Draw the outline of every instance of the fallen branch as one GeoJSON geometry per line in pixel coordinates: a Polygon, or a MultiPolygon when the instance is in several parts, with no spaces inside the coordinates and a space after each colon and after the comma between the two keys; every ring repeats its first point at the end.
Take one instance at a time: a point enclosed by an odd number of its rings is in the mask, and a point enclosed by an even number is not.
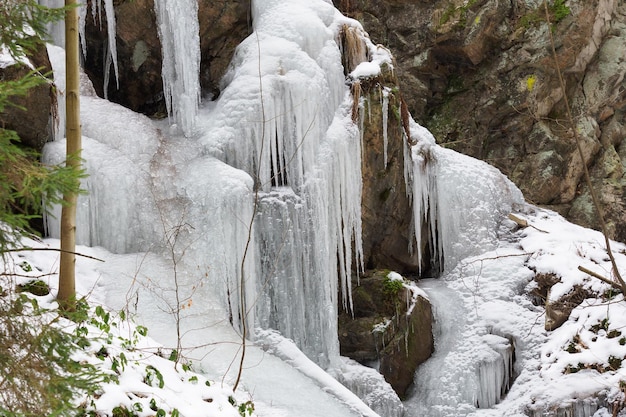
{"type": "Polygon", "coordinates": [[[549,233],[546,231],[538,228],[528,223],[528,221],[517,216],[511,213],[509,213],[508,218],[513,221],[521,227],[523,228],[528,227],[530,227],[543,233],[549,233]]]}
{"type": "Polygon", "coordinates": [[[621,293],[623,289],[621,285],[617,282],[613,281],[582,266],[578,266],[578,270],[598,279],[603,282],[610,285],[614,288],[618,289],[621,293]]]}

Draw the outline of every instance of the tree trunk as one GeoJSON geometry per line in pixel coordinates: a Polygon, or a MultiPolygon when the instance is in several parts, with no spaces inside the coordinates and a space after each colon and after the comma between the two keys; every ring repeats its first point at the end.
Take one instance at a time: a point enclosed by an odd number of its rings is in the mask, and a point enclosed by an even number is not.
{"type": "MultiPolygon", "coordinates": [[[[67,8],[65,20],[66,77],[66,134],[67,138],[66,161],[67,166],[71,166],[80,169],[81,137],[79,95],[79,18],[76,0],[66,0],[65,4],[67,8]]],[[[77,183],[74,191],[64,195],[65,204],[62,208],[60,238],[61,236],[61,248],[58,301],[61,308],[66,311],[73,311],[75,307],[75,263],[76,207],[79,187],[77,183]]]]}

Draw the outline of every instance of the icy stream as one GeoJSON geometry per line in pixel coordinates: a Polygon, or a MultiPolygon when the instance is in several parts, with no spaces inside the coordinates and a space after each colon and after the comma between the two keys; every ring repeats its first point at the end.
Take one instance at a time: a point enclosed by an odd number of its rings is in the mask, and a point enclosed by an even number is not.
{"type": "MultiPolygon", "coordinates": [[[[440,372],[441,368],[445,366],[447,355],[459,341],[462,334],[462,327],[465,322],[466,311],[462,300],[454,291],[449,289],[444,281],[432,278],[419,281],[419,287],[426,291],[432,306],[435,323],[433,330],[433,334],[435,341],[435,351],[429,360],[420,366],[415,378],[413,390],[405,404],[407,417],[417,417],[427,415],[436,409],[432,406],[443,387],[452,386],[456,375],[445,375],[440,372]]],[[[455,405],[454,401],[451,405],[455,405]]]]}
{"type": "Polygon", "coordinates": [[[480,409],[489,409],[502,400],[508,391],[515,376],[514,363],[516,353],[510,338],[495,334],[500,330],[485,322],[477,321],[476,313],[457,289],[444,279],[428,279],[420,281],[420,287],[426,291],[433,306],[435,321],[434,333],[435,341],[435,351],[432,357],[420,367],[416,373],[413,390],[405,404],[407,417],[429,416],[434,417],[450,417],[470,414],[480,409]]]}

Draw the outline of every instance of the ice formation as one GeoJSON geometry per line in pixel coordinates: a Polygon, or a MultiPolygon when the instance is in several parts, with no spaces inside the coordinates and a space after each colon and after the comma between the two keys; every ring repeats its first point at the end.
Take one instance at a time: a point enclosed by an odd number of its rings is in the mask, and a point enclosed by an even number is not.
{"type": "MultiPolygon", "coordinates": [[[[88,193],[79,198],[78,219],[78,241],[82,244],[105,247],[116,253],[155,251],[169,253],[187,279],[195,279],[205,271],[219,296],[232,324],[239,329],[243,322],[279,330],[323,368],[338,362],[337,307],[350,308],[350,276],[353,263],[361,264],[361,145],[359,131],[350,118],[351,107],[336,39],[340,24],[359,24],[341,16],[332,5],[322,2],[260,2],[253,5],[255,32],[239,46],[217,102],[202,106],[193,131],[198,95],[196,53],[192,53],[197,24],[196,10],[162,1],[156,3],[163,46],[181,52],[163,65],[175,121],[182,126],[183,137],[163,123],[157,123],[99,98],[83,96],[81,113],[87,174],[83,186],[88,193]]],[[[64,142],[59,140],[46,147],[45,159],[55,163],[63,160],[64,142]]],[[[47,220],[51,236],[57,236],[59,213],[47,220]]]]}
{"type": "Polygon", "coordinates": [[[387,168],[388,158],[388,122],[389,100],[389,96],[390,90],[388,87],[384,87],[382,91],[382,120],[384,151],[383,149],[384,159],[384,167],[387,168]]]}
{"type": "MultiPolygon", "coordinates": [[[[346,85],[337,38],[343,24],[361,29],[358,23],[344,17],[328,2],[267,0],[253,3],[254,32],[238,48],[216,102],[199,104],[199,42],[197,38],[197,5],[160,0],[155,3],[164,55],[163,71],[168,110],[177,130],[95,97],[82,97],[83,152],[89,177],[83,182],[88,194],[79,197],[78,242],[92,246],[103,246],[116,253],[151,252],[167,254],[172,271],[186,286],[205,285],[221,303],[226,319],[237,329],[257,327],[276,329],[322,368],[342,369],[337,338],[337,309],[351,307],[351,266],[361,264],[361,133],[350,117],[353,103],[346,85]]],[[[405,156],[405,181],[413,203],[418,257],[422,258],[423,224],[429,224],[432,250],[447,273],[462,259],[494,247],[497,227],[503,215],[522,200],[521,193],[493,167],[438,147],[428,131],[410,119],[405,156]]],[[[505,329],[479,324],[478,335],[468,335],[466,342],[479,349],[441,353],[417,380],[423,406],[449,416],[448,410],[492,406],[499,400],[512,378],[512,344],[505,329]],[[439,376],[442,367],[450,372],[442,380],[439,376]]],[[[388,55],[364,41],[372,62],[357,66],[352,76],[378,75],[381,62],[390,63],[388,55]]],[[[460,301],[443,319],[453,332],[447,338],[462,335],[470,307],[460,301]]],[[[46,147],[45,156],[51,162],[63,161],[64,143],[59,139],[46,147]]],[[[376,405],[386,415],[399,415],[402,408],[390,400],[376,405]]],[[[59,215],[48,219],[51,235],[57,236],[59,215]]],[[[454,339],[443,339],[439,346],[456,347],[454,339]]],[[[388,108],[388,90],[383,90],[382,107],[388,108]]],[[[359,391],[359,378],[345,381],[359,391]]],[[[436,305],[455,297],[434,298],[436,305]]],[[[386,155],[387,133],[385,120],[383,128],[386,155]]]]}
{"type": "Polygon", "coordinates": [[[156,0],[154,4],[157,18],[159,37],[161,41],[163,62],[162,67],[162,73],[165,99],[169,116],[185,136],[190,136],[193,130],[200,100],[200,82],[199,78],[200,58],[200,47],[198,13],[198,2],[193,0],[156,0]]]}
{"type": "Polygon", "coordinates": [[[344,308],[350,305],[350,271],[355,254],[360,264],[361,142],[359,132],[350,119],[351,102],[347,95],[339,50],[335,40],[338,12],[329,4],[317,4],[314,9],[306,2],[260,2],[253,5],[255,32],[239,46],[229,73],[225,77],[222,94],[211,114],[198,124],[203,133],[200,139],[205,151],[251,174],[258,192],[257,220],[255,226],[259,251],[261,277],[257,280],[259,294],[263,294],[256,305],[260,326],[275,328],[296,342],[300,348],[319,364],[327,367],[338,354],[336,314],[339,294],[344,308]]]}
{"type": "Polygon", "coordinates": [[[410,119],[411,157],[405,156],[405,177],[408,192],[412,199],[414,218],[414,233],[417,244],[418,260],[423,256],[419,243],[429,237],[423,235],[423,230],[429,230],[431,243],[431,252],[441,271],[450,271],[461,259],[478,254],[495,247],[497,240],[496,232],[501,221],[513,208],[524,203],[523,195],[517,187],[497,169],[486,163],[436,145],[432,133],[410,119]]]}

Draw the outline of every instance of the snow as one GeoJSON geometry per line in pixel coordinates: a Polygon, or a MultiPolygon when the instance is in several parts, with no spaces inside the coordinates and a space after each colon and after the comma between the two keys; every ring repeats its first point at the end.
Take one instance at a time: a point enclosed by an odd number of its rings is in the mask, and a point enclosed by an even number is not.
{"type": "MultiPolygon", "coordinates": [[[[576,265],[601,260],[600,269],[609,270],[605,257],[598,257],[603,240],[598,232],[572,225],[553,212],[527,206],[518,215],[524,217],[533,227],[516,230],[512,222],[504,221],[498,230],[497,248],[483,254],[462,259],[451,271],[445,271],[440,279],[420,281],[420,286],[426,291],[433,302],[437,326],[435,352],[432,358],[418,369],[415,381],[415,393],[405,404],[408,416],[428,414],[434,416],[497,416],[540,415],[547,410],[569,409],[572,415],[590,415],[588,399],[601,393],[605,396],[619,396],[619,381],[623,379],[625,370],[610,368],[609,357],[622,358],[626,352],[617,332],[625,325],[621,296],[611,300],[589,298],[575,309],[563,326],[551,332],[543,330],[544,307],[533,305],[528,294],[535,272],[549,271],[559,274],[561,292],[566,293],[582,283],[588,288],[602,295],[609,287],[598,280],[571,273],[576,265]],[[597,328],[609,316],[608,331],[597,328]],[[568,369],[578,368],[580,363],[586,368],[573,373],[563,373],[568,369]],[[514,348],[515,362],[512,369],[510,347],[514,348]],[[579,352],[570,353],[572,341],[579,352]],[[515,380],[507,390],[512,376],[515,380]],[[597,364],[605,368],[599,372],[597,364]]],[[[621,270],[626,266],[622,244],[613,243],[621,270]]],[[[599,402],[593,411],[602,407],[599,402]]]]}
{"type": "Polygon", "coordinates": [[[16,62],[13,56],[9,53],[7,49],[3,46],[0,50],[0,68],[4,69],[15,64],[16,64],[16,62]]]}
{"type": "MultiPolygon", "coordinates": [[[[348,309],[351,303],[349,279],[353,262],[361,263],[360,211],[361,189],[360,135],[350,118],[351,104],[335,39],[337,27],[348,21],[326,2],[302,2],[287,8],[282,2],[266,2],[255,7],[255,32],[239,47],[217,103],[204,103],[197,113],[185,111],[189,129],[151,120],[96,97],[82,97],[81,110],[85,167],[89,175],[82,184],[87,193],[78,198],[78,243],[107,249],[107,267],[97,266],[98,286],[106,295],[105,304],[117,309],[135,305],[138,320],[147,323],[157,339],[170,346],[178,344],[173,335],[182,332],[190,356],[209,359],[200,361],[206,373],[233,383],[241,342],[240,333],[246,325],[250,342],[257,338],[253,327],[274,328],[292,340],[309,358],[306,366],[290,367],[251,344],[247,350],[243,386],[274,415],[284,405],[290,415],[376,415],[366,405],[343,388],[328,389],[331,379],[318,366],[331,370],[341,366],[337,336],[337,310],[340,302],[348,309]],[[178,295],[185,300],[184,323],[182,331],[163,311],[176,311],[169,300],[178,295]],[[267,380],[276,373],[283,374],[287,387],[267,380]],[[294,389],[289,382],[308,393],[279,398],[294,389]],[[328,406],[310,406],[315,400],[328,406]]],[[[167,23],[194,31],[188,15],[174,15],[167,4],[159,2],[163,42],[176,44],[181,33],[165,29],[167,23]]],[[[46,146],[44,158],[50,163],[62,163],[65,142],[61,139],[46,146]]],[[[185,54],[182,69],[175,65],[165,78],[193,75],[193,53],[185,54]]],[[[51,236],[58,236],[58,209],[47,222],[51,236]]],[[[388,399],[401,407],[395,394],[388,399]]],[[[173,100],[187,93],[172,92],[173,100]]],[[[380,408],[387,400],[377,399],[380,408]]]]}
{"type": "MultiPolygon", "coordinates": [[[[459,416],[499,416],[540,415],[559,408],[575,414],[605,416],[607,402],[621,400],[620,383],[626,376],[616,360],[626,355],[621,332],[626,323],[623,298],[602,298],[609,286],[578,271],[579,264],[609,277],[611,269],[600,233],[569,224],[556,213],[526,205],[519,190],[494,167],[435,145],[433,135],[411,119],[405,151],[405,184],[413,202],[415,242],[421,242],[424,222],[430,225],[431,243],[442,276],[416,284],[404,282],[414,302],[419,295],[431,301],[435,316],[435,354],[417,370],[413,395],[402,404],[377,374],[339,356],[337,310],[351,307],[350,274],[352,265],[361,266],[361,133],[351,120],[351,103],[336,38],[343,24],[362,30],[358,23],[340,15],[329,1],[270,0],[252,2],[254,32],[238,47],[215,103],[199,103],[196,5],[175,8],[173,2],[158,0],[156,6],[164,52],[164,75],[171,121],[156,122],[94,96],[80,97],[87,193],[78,202],[78,251],[106,260],[77,259],[78,291],[113,311],[124,311],[159,341],[145,340],[147,350],[182,348],[183,356],[192,360],[199,376],[213,381],[210,387],[173,384],[160,393],[168,407],[187,407],[188,416],[207,408],[202,398],[211,394],[224,415],[233,415],[228,399],[241,360],[243,328],[249,330],[241,384],[235,395],[240,403],[252,399],[257,416],[459,416]],[[549,302],[579,287],[594,295],[577,307],[561,327],[548,333],[543,326],[545,309],[532,303],[533,276],[553,273],[561,280],[550,290],[549,302]],[[512,211],[533,226],[520,229],[505,217],[512,211]],[[360,396],[352,395],[338,380],[360,396]]],[[[96,406],[106,410],[127,400],[136,387],[158,394],[142,384],[144,368],[130,368],[117,386],[108,386],[96,406]]],[[[389,52],[365,39],[370,61],[359,64],[350,77],[373,77],[391,62],[389,52]]],[[[54,288],[58,259],[54,253],[25,252],[22,259],[51,275],[48,279],[54,288]]],[[[56,141],[46,146],[44,160],[60,164],[65,150],[61,127],[56,141]]],[[[46,219],[52,238],[43,242],[56,248],[60,215],[46,219]]],[[[168,381],[179,378],[154,355],[137,361],[157,361],[168,381]]],[[[626,246],[614,244],[620,270],[626,269],[626,246]]],[[[61,66],[62,50],[49,47],[55,70],[61,66]]],[[[421,245],[415,245],[419,259],[423,256],[421,245]]],[[[393,271],[389,279],[405,280],[393,271]]]]}

